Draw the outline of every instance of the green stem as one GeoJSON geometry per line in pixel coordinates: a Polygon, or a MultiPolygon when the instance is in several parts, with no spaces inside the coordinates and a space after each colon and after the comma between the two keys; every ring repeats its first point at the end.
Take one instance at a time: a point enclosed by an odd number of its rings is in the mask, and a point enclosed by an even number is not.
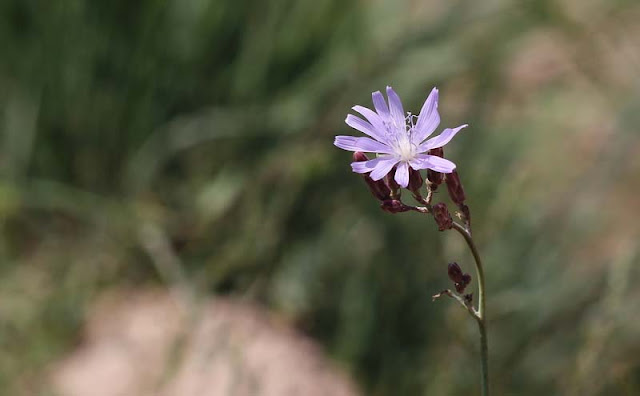
{"type": "Polygon", "coordinates": [[[471,251],[474,258],[477,276],[478,292],[478,308],[477,315],[474,316],[478,324],[480,335],[481,378],[482,389],[481,396],[489,396],[488,354],[488,345],[486,328],[485,307],[485,281],[483,268],[481,259],[470,232],[467,228],[455,222],[452,228],[462,235],[471,251]]]}

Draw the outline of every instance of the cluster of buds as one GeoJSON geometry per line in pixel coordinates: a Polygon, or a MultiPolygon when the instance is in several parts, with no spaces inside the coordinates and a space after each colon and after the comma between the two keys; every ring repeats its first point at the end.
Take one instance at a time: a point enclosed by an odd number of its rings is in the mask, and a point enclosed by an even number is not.
{"type": "MultiPolygon", "coordinates": [[[[362,176],[372,195],[381,202],[381,209],[389,213],[395,214],[408,211],[414,208],[405,204],[401,200],[401,186],[393,179],[393,172],[391,172],[382,179],[376,181],[371,178],[369,174],[363,174],[362,176]]],[[[419,191],[424,183],[420,172],[410,169],[408,189],[419,196],[419,191]]],[[[366,161],[369,159],[363,152],[355,152],[353,156],[354,162],[361,162],[366,161]]]]}
{"type": "MultiPolygon", "coordinates": [[[[468,227],[470,223],[470,212],[468,207],[465,203],[466,197],[460,178],[456,170],[450,173],[445,174],[429,169],[428,168],[427,175],[428,187],[432,193],[433,192],[437,191],[439,185],[446,181],[447,190],[451,199],[458,207],[468,227]]],[[[429,150],[428,154],[444,158],[444,152],[443,147],[429,150]]],[[[437,218],[436,221],[441,231],[444,230],[437,218]]],[[[444,229],[448,229],[452,227],[445,227],[444,229]]]]}
{"type": "MultiPolygon", "coordinates": [[[[459,214],[464,219],[466,227],[470,232],[470,214],[469,209],[465,203],[466,197],[460,178],[456,170],[446,174],[429,169],[427,171],[426,183],[419,171],[409,168],[409,181],[406,187],[417,201],[426,205],[422,208],[418,208],[405,204],[401,199],[401,186],[395,181],[393,168],[385,177],[379,180],[373,180],[369,173],[361,174],[373,197],[380,201],[381,210],[394,214],[415,210],[431,213],[440,231],[452,229],[454,224],[453,219],[446,204],[442,202],[431,205],[431,201],[433,194],[441,184],[445,182],[450,199],[460,210],[459,214]],[[427,193],[426,198],[422,196],[421,189],[426,184],[427,193]]],[[[468,273],[464,273],[457,263],[453,262],[448,265],[448,276],[454,284],[455,290],[462,295],[472,279],[468,273]]],[[[353,157],[355,162],[369,161],[368,157],[363,152],[354,152],[353,157]]],[[[430,155],[444,158],[444,152],[442,148],[437,148],[429,151],[430,155]]],[[[464,294],[465,304],[471,304],[473,294],[464,294]]],[[[446,291],[450,296],[452,292],[446,291]]]]}
{"type": "Polygon", "coordinates": [[[472,279],[468,273],[464,273],[460,267],[456,262],[448,263],[448,275],[451,280],[454,284],[455,288],[458,293],[463,293],[466,288],[470,283],[472,279]]]}
{"type": "MultiPolygon", "coordinates": [[[[402,188],[394,179],[394,168],[385,177],[379,180],[373,180],[368,173],[362,174],[364,180],[373,196],[380,201],[381,210],[394,214],[418,209],[420,211],[432,213],[440,231],[451,229],[453,225],[453,219],[445,203],[437,203],[428,210],[421,210],[402,202],[401,197],[402,188]]],[[[407,188],[418,202],[426,204],[428,208],[431,204],[431,199],[440,184],[446,183],[448,192],[451,199],[458,207],[467,227],[469,226],[470,213],[468,208],[465,204],[465,193],[458,174],[456,170],[447,174],[428,169],[426,183],[419,171],[409,167],[409,180],[407,188]],[[426,184],[427,188],[427,194],[425,199],[420,189],[426,184]]],[[[353,158],[355,162],[364,162],[369,160],[366,154],[354,151],[353,158]]],[[[444,157],[444,152],[442,148],[437,148],[429,151],[430,155],[444,157]]]]}

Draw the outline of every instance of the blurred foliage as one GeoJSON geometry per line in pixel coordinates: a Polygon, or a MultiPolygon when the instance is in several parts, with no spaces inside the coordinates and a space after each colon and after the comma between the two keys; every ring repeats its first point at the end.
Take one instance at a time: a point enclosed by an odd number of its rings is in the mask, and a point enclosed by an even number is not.
{"type": "Polygon", "coordinates": [[[381,212],[358,177],[349,172],[350,155],[332,146],[332,136],[349,131],[342,121],[353,104],[370,105],[369,93],[393,84],[409,109],[417,110],[433,85],[440,87],[443,127],[470,124],[447,149],[447,156],[457,163],[472,209],[475,234],[487,265],[492,380],[496,394],[630,395],[640,393],[639,317],[638,260],[640,169],[640,90],[640,7],[636,1],[571,0],[519,1],[243,1],[218,0],[114,1],[65,0],[57,1],[5,0],[0,3],[0,130],[0,391],[8,395],[41,393],[46,367],[76,344],[87,305],[100,291],[116,284],[181,283],[201,294],[226,293],[253,298],[280,312],[317,339],[358,378],[367,395],[473,394],[478,384],[475,327],[462,310],[446,301],[432,303],[430,295],[448,286],[445,263],[454,259],[471,270],[471,259],[457,235],[438,233],[431,219],[414,214],[390,215],[381,212]]]}

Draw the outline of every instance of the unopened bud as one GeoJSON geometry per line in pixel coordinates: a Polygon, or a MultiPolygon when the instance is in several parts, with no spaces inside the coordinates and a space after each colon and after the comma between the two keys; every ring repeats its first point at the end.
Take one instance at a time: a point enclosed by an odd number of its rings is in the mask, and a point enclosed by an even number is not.
{"type": "Polygon", "coordinates": [[[438,203],[432,207],[433,213],[434,218],[438,226],[439,231],[443,231],[449,229],[451,229],[453,225],[453,221],[445,203],[438,203]]]}
{"type": "MultiPolygon", "coordinates": [[[[431,189],[435,191],[440,184],[444,181],[444,174],[430,169],[427,169],[427,178],[431,183],[431,189]]],[[[437,148],[429,150],[427,154],[444,158],[444,151],[442,147],[441,148],[437,148]]]]}
{"type": "Polygon", "coordinates": [[[360,152],[354,152],[353,154],[353,158],[354,162],[364,162],[369,160],[369,158],[364,153],[360,152]]]}
{"type": "MultiPolygon", "coordinates": [[[[363,178],[373,196],[379,200],[382,201],[390,199],[391,192],[390,190],[383,180],[374,181],[368,174],[363,174],[363,178]]],[[[354,152],[353,157],[354,162],[363,162],[368,160],[368,157],[364,153],[360,152],[354,152]]]]}
{"type": "Polygon", "coordinates": [[[390,188],[391,192],[391,197],[394,199],[399,199],[401,196],[401,189],[400,185],[396,182],[394,177],[396,168],[394,167],[384,178],[388,187],[390,188]]]}
{"type": "Polygon", "coordinates": [[[391,200],[386,200],[382,202],[381,207],[384,211],[394,214],[404,212],[411,210],[411,208],[400,201],[393,199],[389,199],[391,200]]]}
{"type": "Polygon", "coordinates": [[[459,265],[455,262],[452,262],[448,264],[448,275],[451,280],[452,281],[456,283],[462,282],[463,280],[463,272],[459,265]]]}
{"type": "Polygon", "coordinates": [[[464,292],[466,288],[470,283],[472,279],[470,275],[466,273],[464,273],[460,267],[456,262],[448,263],[448,275],[450,279],[454,284],[456,291],[460,294],[464,292]]]}
{"type": "Polygon", "coordinates": [[[471,282],[471,275],[464,273],[458,264],[455,261],[447,266],[447,272],[451,280],[456,288],[456,291],[461,294],[465,292],[464,291],[471,282]]]}
{"type": "Polygon", "coordinates": [[[471,276],[468,274],[464,273],[460,282],[455,282],[454,287],[455,285],[455,288],[458,293],[463,293],[468,285],[470,284],[471,280],[471,276]]]}
{"type": "Polygon", "coordinates": [[[424,183],[422,176],[418,170],[414,170],[413,168],[409,167],[409,180],[408,189],[413,192],[416,196],[420,196],[420,189],[424,183]]]}
{"type": "Polygon", "coordinates": [[[446,175],[446,182],[449,195],[452,201],[458,205],[463,205],[466,198],[463,187],[460,180],[459,175],[455,169],[453,172],[446,175]]]}

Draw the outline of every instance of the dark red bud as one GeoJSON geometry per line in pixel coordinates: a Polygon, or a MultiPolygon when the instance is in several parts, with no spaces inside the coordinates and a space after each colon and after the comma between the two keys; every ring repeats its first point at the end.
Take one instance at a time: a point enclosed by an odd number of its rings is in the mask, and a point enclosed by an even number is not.
{"type": "Polygon", "coordinates": [[[448,264],[448,275],[451,280],[452,281],[458,283],[463,281],[463,272],[460,267],[456,262],[452,262],[448,264]]]}
{"type": "Polygon", "coordinates": [[[408,189],[414,193],[415,195],[420,196],[420,189],[424,183],[422,176],[419,171],[413,169],[413,168],[409,167],[409,180],[408,189]]]}
{"type": "Polygon", "coordinates": [[[353,154],[353,158],[354,162],[362,162],[367,161],[370,159],[364,153],[360,152],[354,152],[353,154]]]}
{"type": "MultiPolygon", "coordinates": [[[[383,180],[374,181],[368,174],[363,174],[363,179],[367,184],[372,195],[376,198],[381,201],[387,200],[391,198],[390,196],[391,192],[390,190],[383,180]]],[[[360,152],[354,152],[353,156],[354,162],[360,162],[367,161],[368,157],[364,153],[360,152]]]]}
{"type": "Polygon", "coordinates": [[[458,205],[463,205],[466,198],[465,193],[458,174],[455,169],[453,172],[446,175],[446,182],[449,195],[452,201],[458,205]]]}
{"type": "Polygon", "coordinates": [[[400,201],[393,199],[389,199],[391,200],[386,200],[382,202],[381,207],[384,211],[394,214],[397,213],[405,212],[411,210],[411,208],[400,201]]]}
{"type": "Polygon", "coordinates": [[[374,181],[369,175],[364,175],[364,179],[368,186],[372,194],[376,198],[381,201],[387,200],[391,198],[390,196],[391,192],[383,180],[374,181]]]}
{"type": "MultiPolygon", "coordinates": [[[[432,183],[431,189],[436,190],[438,185],[440,185],[444,180],[444,174],[430,169],[427,169],[427,179],[432,183]]],[[[428,154],[444,158],[444,153],[443,148],[436,148],[428,151],[428,154]]]]}
{"type": "Polygon", "coordinates": [[[470,283],[472,278],[469,274],[465,273],[461,275],[461,277],[460,281],[455,282],[454,286],[455,286],[457,292],[459,293],[463,293],[466,288],[470,283]]]}
{"type": "Polygon", "coordinates": [[[432,207],[433,213],[434,218],[438,226],[439,231],[443,231],[449,229],[451,229],[453,225],[453,221],[445,203],[438,203],[432,207]]]}
{"type": "Polygon", "coordinates": [[[401,198],[401,188],[399,184],[395,181],[394,177],[396,168],[394,167],[384,178],[388,187],[390,188],[392,198],[397,199],[401,198]]]}

